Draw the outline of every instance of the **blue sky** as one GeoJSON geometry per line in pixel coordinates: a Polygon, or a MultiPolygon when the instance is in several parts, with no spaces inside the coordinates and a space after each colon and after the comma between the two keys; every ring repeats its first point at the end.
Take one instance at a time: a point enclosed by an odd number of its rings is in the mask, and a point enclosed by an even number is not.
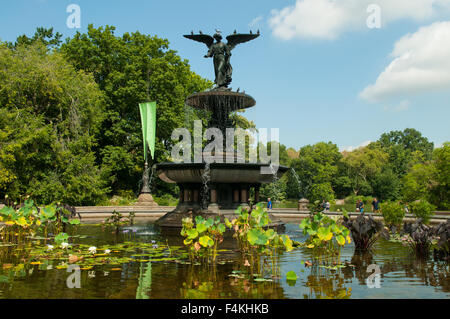
{"type": "Polygon", "coordinates": [[[137,31],[169,39],[172,48],[189,61],[194,72],[213,80],[212,60],[203,58],[206,47],[181,37],[193,30],[212,34],[217,27],[226,35],[236,29],[240,32],[260,29],[262,36],[254,41],[237,47],[232,58],[234,70],[232,88],[244,90],[256,99],[257,105],[244,114],[260,128],[280,128],[280,142],[290,147],[298,148],[321,141],[333,141],[342,149],[350,149],[379,138],[381,133],[413,127],[438,145],[450,140],[450,61],[450,0],[333,0],[288,0],[228,1],[208,0],[182,1],[178,0],[158,1],[142,0],[116,1],[96,0],[16,0],[2,3],[0,14],[0,39],[10,41],[22,34],[32,35],[37,26],[53,27],[67,38],[78,30],[68,28],[66,7],[73,3],[81,6],[81,32],[85,31],[90,22],[96,26],[113,25],[117,27],[117,34],[137,31]],[[367,28],[366,20],[374,11],[367,12],[368,5],[376,2],[380,10],[381,28],[367,28]]]}

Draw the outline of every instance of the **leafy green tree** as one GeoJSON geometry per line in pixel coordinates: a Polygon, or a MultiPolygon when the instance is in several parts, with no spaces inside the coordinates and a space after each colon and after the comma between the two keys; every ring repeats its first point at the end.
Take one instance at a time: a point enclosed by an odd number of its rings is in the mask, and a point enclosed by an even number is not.
{"type": "Polygon", "coordinates": [[[25,35],[22,35],[18,37],[15,43],[7,43],[8,47],[13,48],[17,48],[18,46],[29,45],[36,43],[40,43],[49,48],[57,48],[62,43],[61,39],[63,35],[58,32],[54,33],[54,29],[49,27],[49,29],[42,27],[38,27],[33,37],[29,37],[25,35]]]}
{"type": "Polygon", "coordinates": [[[418,164],[414,165],[404,177],[403,179],[402,194],[403,199],[407,202],[412,202],[419,199],[425,199],[432,202],[431,193],[435,186],[436,168],[432,162],[428,162],[426,163],[418,164]]]}
{"type": "Polygon", "coordinates": [[[443,143],[443,147],[435,149],[433,155],[434,163],[436,171],[436,184],[433,190],[433,192],[436,198],[435,203],[439,208],[444,209],[450,209],[450,142],[443,143]]]}
{"type": "Polygon", "coordinates": [[[101,176],[101,172],[95,162],[94,148],[102,119],[102,102],[104,97],[91,76],[81,71],[77,71],[58,53],[49,51],[40,41],[30,45],[20,44],[11,49],[4,44],[0,44],[0,160],[0,193],[2,197],[6,194],[17,200],[20,195],[28,194],[42,204],[58,201],[79,205],[96,204],[107,190],[101,176]]]}
{"type": "Polygon", "coordinates": [[[326,193],[330,195],[328,191],[330,191],[332,181],[337,177],[338,169],[338,164],[342,157],[336,144],[321,142],[314,145],[308,145],[300,149],[298,159],[291,159],[291,167],[293,167],[297,173],[301,182],[301,193],[311,200],[311,196],[315,197],[324,192],[313,191],[313,187],[320,190],[327,189],[326,193]]]}
{"type": "Polygon", "coordinates": [[[390,167],[385,168],[371,180],[371,184],[373,192],[373,196],[377,197],[381,201],[388,200],[392,201],[400,198],[401,187],[401,183],[396,174],[392,170],[390,167]]]}
{"type": "Polygon", "coordinates": [[[408,128],[403,131],[390,131],[392,132],[382,134],[378,142],[383,150],[389,154],[389,162],[394,172],[400,177],[406,174],[410,161],[412,161],[414,157],[413,153],[420,152],[425,160],[431,160],[433,153],[434,144],[425,137],[423,137],[421,133],[414,129],[408,128]]]}
{"type": "MultiPolygon", "coordinates": [[[[191,93],[202,91],[212,86],[211,82],[202,78],[190,70],[189,62],[181,59],[174,51],[169,49],[169,41],[155,36],[144,35],[138,32],[116,36],[114,27],[110,26],[96,28],[90,24],[86,34],[78,33],[61,46],[61,51],[77,69],[91,73],[105,96],[105,119],[102,124],[98,145],[96,149],[98,161],[113,192],[121,190],[137,190],[138,182],[142,176],[143,162],[142,137],[138,104],[147,101],[157,101],[156,152],[154,162],[163,162],[169,159],[172,144],[171,135],[174,128],[185,127],[185,100],[191,93]]],[[[153,179],[159,184],[154,190],[157,196],[169,191],[175,192],[174,187],[153,179]]],[[[196,112],[191,112],[190,123],[197,118],[196,112]]]]}
{"type": "Polygon", "coordinates": [[[382,167],[388,162],[388,154],[376,147],[370,145],[367,147],[361,148],[349,153],[346,153],[343,158],[344,170],[352,182],[352,186],[354,194],[357,195],[363,190],[371,187],[370,182],[369,184],[370,179],[374,177],[382,171],[382,167]]]}

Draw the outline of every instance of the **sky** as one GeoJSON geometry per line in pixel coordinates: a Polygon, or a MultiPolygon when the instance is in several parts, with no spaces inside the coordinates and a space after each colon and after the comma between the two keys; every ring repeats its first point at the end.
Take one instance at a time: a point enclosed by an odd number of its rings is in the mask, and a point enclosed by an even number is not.
{"type": "Polygon", "coordinates": [[[280,142],[295,149],[322,141],[336,143],[341,150],[351,150],[377,140],[384,132],[414,127],[438,146],[450,139],[450,0],[270,0],[241,1],[197,0],[193,1],[171,0],[110,0],[16,0],[2,2],[0,13],[0,41],[13,41],[21,34],[32,35],[37,27],[52,27],[66,38],[78,31],[85,32],[91,22],[95,27],[110,25],[116,26],[116,35],[137,31],[167,39],[182,58],[189,60],[192,70],[206,78],[214,79],[212,60],[202,58],[206,52],[206,46],[181,37],[193,30],[212,35],[219,28],[225,36],[236,30],[243,33],[260,30],[261,36],[254,41],[240,45],[234,49],[231,62],[234,69],[232,88],[241,90],[254,97],[257,103],[255,107],[246,111],[245,116],[256,123],[257,128],[280,128],[280,142]],[[77,4],[81,10],[81,28],[69,28],[67,6],[77,4]]]}

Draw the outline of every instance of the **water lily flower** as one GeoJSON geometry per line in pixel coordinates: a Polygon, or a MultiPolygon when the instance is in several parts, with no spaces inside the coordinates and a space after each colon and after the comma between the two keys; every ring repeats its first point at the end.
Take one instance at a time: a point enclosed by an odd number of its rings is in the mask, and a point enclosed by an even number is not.
{"type": "Polygon", "coordinates": [[[159,248],[158,247],[157,243],[156,245],[155,243],[152,247],[155,249],[159,248]]]}
{"type": "Polygon", "coordinates": [[[157,242],[154,240],[152,240],[151,243],[154,244],[157,242]]]}
{"type": "Polygon", "coordinates": [[[64,242],[64,243],[61,244],[61,246],[64,250],[65,249],[69,247],[69,243],[64,242]]]}
{"type": "Polygon", "coordinates": [[[52,245],[47,245],[47,250],[50,251],[54,249],[54,246],[52,245]]]}
{"type": "Polygon", "coordinates": [[[110,254],[111,252],[111,250],[107,249],[103,252],[106,254],[110,254]]]}
{"type": "Polygon", "coordinates": [[[95,254],[96,254],[97,248],[94,246],[93,246],[88,249],[90,253],[95,254]]]}
{"type": "Polygon", "coordinates": [[[124,230],[122,231],[124,234],[129,232],[129,230],[124,230]]]}

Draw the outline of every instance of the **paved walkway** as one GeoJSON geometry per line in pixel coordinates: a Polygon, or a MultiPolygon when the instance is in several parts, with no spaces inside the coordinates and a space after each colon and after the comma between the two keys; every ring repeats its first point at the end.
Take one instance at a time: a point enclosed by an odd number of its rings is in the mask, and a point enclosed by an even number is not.
{"type": "MultiPolygon", "coordinates": [[[[76,211],[82,216],[82,219],[104,219],[108,217],[115,211],[127,216],[130,212],[134,212],[137,218],[157,219],[176,208],[173,206],[146,207],[140,206],[84,206],[82,207],[76,207],[76,211]]],[[[271,211],[272,214],[286,222],[293,222],[309,216],[309,212],[301,212],[294,208],[276,208],[271,211]]],[[[437,223],[446,222],[450,217],[450,212],[436,212],[430,223],[437,223]]],[[[370,212],[366,212],[365,215],[372,216],[377,220],[382,220],[381,214],[375,214],[370,212]]],[[[404,221],[415,221],[415,216],[411,214],[407,214],[404,219],[404,221]]],[[[328,215],[333,216],[342,216],[342,212],[329,212],[328,215]]],[[[350,218],[356,218],[360,213],[354,212],[349,214],[350,218]]],[[[4,206],[0,205],[0,209],[4,206]]]]}

